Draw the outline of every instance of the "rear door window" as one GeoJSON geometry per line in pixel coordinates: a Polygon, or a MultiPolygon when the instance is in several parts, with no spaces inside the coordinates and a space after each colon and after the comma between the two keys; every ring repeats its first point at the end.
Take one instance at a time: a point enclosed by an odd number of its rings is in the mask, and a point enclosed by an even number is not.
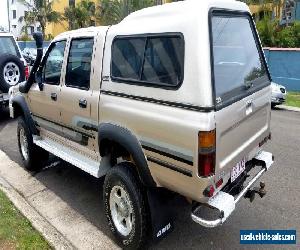
{"type": "Polygon", "coordinates": [[[69,52],[67,68],[66,77],[66,86],[71,87],[82,89],[89,89],[90,85],[91,62],[92,58],[93,50],[94,38],[80,38],[78,39],[73,39],[71,43],[70,52],[69,52]]]}
{"type": "Polygon", "coordinates": [[[232,16],[219,14],[215,14],[212,18],[212,27],[214,72],[214,78],[216,101],[217,108],[228,105],[257,91],[270,84],[269,78],[259,45],[255,36],[253,24],[248,16],[232,16]]]}
{"type": "Polygon", "coordinates": [[[13,38],[11,37],[0,37],[0,54],[9,54],[20,57],[19,53],[17,49],[17,47],[13,38]]]}

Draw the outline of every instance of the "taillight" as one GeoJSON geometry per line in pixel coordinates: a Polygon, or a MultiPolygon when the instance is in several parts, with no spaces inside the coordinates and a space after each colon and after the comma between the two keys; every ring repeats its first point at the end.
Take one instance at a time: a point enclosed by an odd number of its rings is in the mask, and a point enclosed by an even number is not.
{"type": "Polygon", "coordinates": [[[216,135],[215,130],[207,132],[201,131],[200,130],[198,137],[198,170],[199,176],[203,177],[207,177],[213,175],[215,171],[215,165],[216,151],[215,147],[216,141],[216,135]]]}
{"type": "Polygon", "coordinates": [[[27,64],[25,67],[25,77],[27,81],[29,77],[29,68],[27,64]]]}

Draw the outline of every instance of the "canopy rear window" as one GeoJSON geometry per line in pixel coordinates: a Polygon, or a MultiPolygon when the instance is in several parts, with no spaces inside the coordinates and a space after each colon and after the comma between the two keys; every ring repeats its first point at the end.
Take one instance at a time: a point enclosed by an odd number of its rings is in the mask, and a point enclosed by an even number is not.
{"type": "Polygon", "coordinates": [[[255,35],[255,31],[252,21],[248,15],[229,15],[227,14],[215,13],[212,18],[212,26],[214,73],[214,78],[216,101],[217,108],[223,107],[241,99],[257,91],[270,84],[268,73],[264,61],[261,50],[255,35]]]}

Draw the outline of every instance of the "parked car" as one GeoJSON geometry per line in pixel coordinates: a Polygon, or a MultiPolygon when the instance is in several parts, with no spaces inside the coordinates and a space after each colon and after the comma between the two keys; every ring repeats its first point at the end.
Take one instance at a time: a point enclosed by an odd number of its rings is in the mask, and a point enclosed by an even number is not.
{"type": "Polygon", "coordinates": [[[28,68],[25,59],[23,58],[19,48],[12,34],[5,32],[0,32],[0,106],[4,106],[8,105],[9,99],[9,88],[25,80],[26,73],[28,77],[28,68]]]}
{"type": "Polygon", "coordinates": [[[26,61],[29,66],[33,66],[34,62],[36,58],[36,48],[24,48],[23,52],[22,50],[22,55],[26,61]]]}
{"type": "Polygon", "coordinates": [[[271,85],[272,92],[271,101],[272,107],[275,107],[277,105],[284,104],[286,100],[287,93],[286,88],[282,85],[280,85],[276,83],[272,82],[271,85]]]}
{"type": "Polygon", "coordinates": [[[151,233],[156,238],[161,238],[171,231],[173,224],[167,200],[162,194],[167,190],[185,197],[191,202],[191,219],[204,227],[215,227],[225,222],[236,208],[237,203],[244,197],[252,201],[257,193],[261,198],[266,194],[264,182],[254,189],[254,184],[273,164],[273,155],[263,150],[265,143],[270,139],[271,97],[270,76],[252,17],[246,4],[236,1],[203,0],[199,1],[184,1],[148,8],[131,14],[120,23],[112,26],[82,29],[63,33],[55,38],[42,59],[42,40],[40,35],[35,34],[38,49],[37,58],[28,81],[14,90],[10,105],[11,117],[19,117],[17,134],[20,153],[25,167],[29,170],[39,169],[51,153],[70,163],[97,178],[104,176],[103,198],[107,220],[111,230],[124,248],[140,248],[151,233]],[[239,56],[231,52],[239,50],[239,56]]]}

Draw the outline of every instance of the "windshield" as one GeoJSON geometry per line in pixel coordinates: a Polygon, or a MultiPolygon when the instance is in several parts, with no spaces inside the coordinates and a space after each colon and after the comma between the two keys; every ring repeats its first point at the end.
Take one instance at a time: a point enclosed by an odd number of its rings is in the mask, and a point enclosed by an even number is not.
{"type": "Polygon", "coordinates": [[[251,27],[250,19],[246,16],[237,16],[219,15],[220,14],[213,16],[212,21],[213,48],[214,70],[214,77],[216,100],[217,106],[223,106],[234,102],[256,91],[269,84],[270,84],[266,68],[259,52],[255,37],[251,27]]]}
{"type": "Polygon", "coordinates": [[[15,42],[13,38],[11,37],[0,37],[0,54],[11,54],[19,57],[19,56],[15,42]]]}

